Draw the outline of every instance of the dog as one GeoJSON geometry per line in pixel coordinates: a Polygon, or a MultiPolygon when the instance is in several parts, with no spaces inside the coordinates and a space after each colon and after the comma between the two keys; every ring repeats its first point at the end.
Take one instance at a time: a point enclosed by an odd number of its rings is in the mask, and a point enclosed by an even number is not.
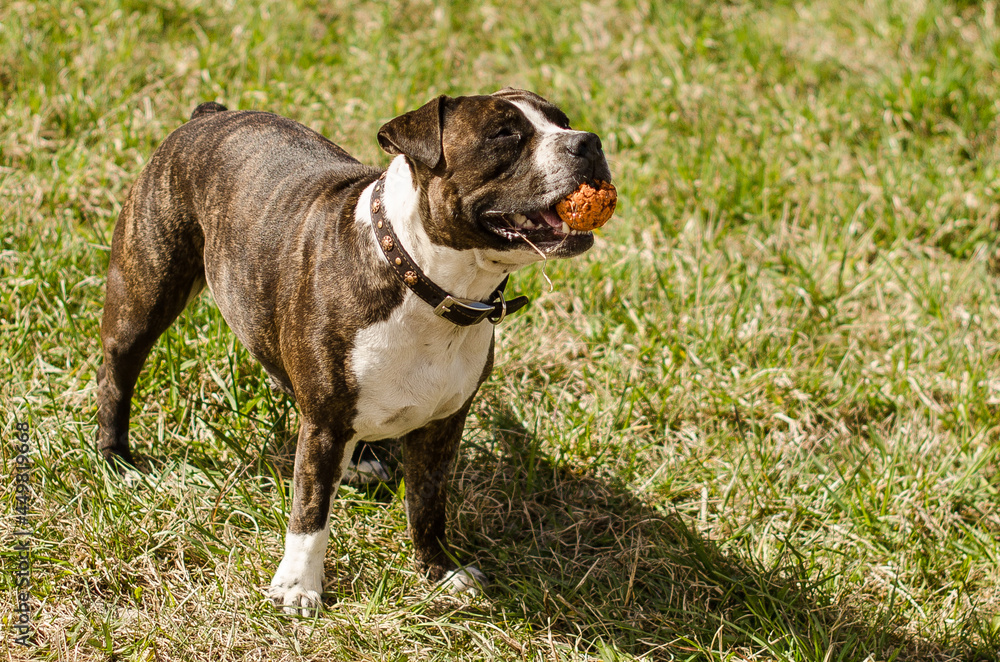
{"type": "Polygon", "coordinates": [[[280,389],[294,398],[300,413],[291,509],[282,558],[266,593],[278,608],[305,616],[320,608],[331,504],[358,441],[401,439],[407,520],[418,570],[455,593],[485,587],[486,577],[476,566],[456,566],[445,533],[447,483],[473,397],[493,367],[494,325],[528,301],[523,297],[507,300],[503,289],[511,272],[543,259],[575,257],[593,246],[593,233],[570,230],[553,207],[584,182],[612,179],[598,135],[572,129],[565,113],[533,92],[506,88],[489,96],[439,97],[382,125],[376,139],[392,159],[385,171],[362,164],[329,140],[293,120],[262,111],[231,111],[216,102],[204,103],[154,151],[124,201],[113,235],[101,329],[103,362],[98,371],[98,450],[121,471],[134,465],[128,438],[131,395],[142,366],[154,343],[206,283],[225,321],[280,389]]]}

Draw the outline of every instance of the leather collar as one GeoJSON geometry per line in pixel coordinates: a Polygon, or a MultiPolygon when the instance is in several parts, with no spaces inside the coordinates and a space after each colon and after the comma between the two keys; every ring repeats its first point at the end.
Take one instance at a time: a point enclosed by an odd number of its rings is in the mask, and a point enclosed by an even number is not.
{"type": "Polygon", "coordinates": [[[503,294],[508,278],[501,283],[485,302],[454,297],[430,280],[416,264],[403,247],[384,212],[383,194],[386,172],[382,172],[376,183],[371,198],[371,221],[379,245],[390,265],[401,281],[419,297],[434,308],[435,314],[459,326],[470,326],[487,320],[497,325],[509,314],[516,312],[530,302],[526,296],[519,296],[509,301],[505,300],[503,294]]]}

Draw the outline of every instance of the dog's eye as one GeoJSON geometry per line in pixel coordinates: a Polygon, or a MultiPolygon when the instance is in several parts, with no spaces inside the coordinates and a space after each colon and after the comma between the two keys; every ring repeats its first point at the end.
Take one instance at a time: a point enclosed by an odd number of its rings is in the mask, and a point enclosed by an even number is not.
{"type": "Polygon", "coordinates": [[[504,127],[497,130],[489,136],[489,140],[500,140],[506,138],[516,137],[519,135],[509,127],[504,127]]]}

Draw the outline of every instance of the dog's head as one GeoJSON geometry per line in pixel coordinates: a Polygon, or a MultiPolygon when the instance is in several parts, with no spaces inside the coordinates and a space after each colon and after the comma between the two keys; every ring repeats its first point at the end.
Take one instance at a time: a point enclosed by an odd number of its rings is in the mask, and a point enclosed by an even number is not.
{"type": "Polygon", "coordinates": [[[491,95],[450,98],[442,96],[385,124],[378,132],[379,145],[389,154],[405,155],[420,193],[420,213],[425,229],[433,242],[460,250],[478,250],[495,263],[513,268],[548,257],[557,258],[574,256],[588,250],[594,243],[593,233],[570,230],[559,218],[554,206],[583,183],[612,180],[598,135],[571,129],[568,118],[559,108],[532,92],[507,88],[491,95]]]}

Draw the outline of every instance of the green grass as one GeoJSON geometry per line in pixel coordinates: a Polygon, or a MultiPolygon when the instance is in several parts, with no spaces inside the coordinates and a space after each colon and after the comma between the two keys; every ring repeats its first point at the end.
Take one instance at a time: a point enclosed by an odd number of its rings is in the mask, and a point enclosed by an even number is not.
{"type": "MultiPolygon", "coordinates": [[[[23,651],[4,630],[4,659],[90,660],[631,660],[986,661],[1000,658],[1000,77],[1000,31],[995,3],[912,1],[716,2],[532,3],[136,0],[15,2],[0,5],[0,371],[2,476],[13,476],[15,421],[31,424],[36,646],[23,651]],[[207,295],[193,304],[153,350],[134,399],[132,439],[155,470],[131,485],[109,476],[93,447],[99,321],[111,230],[129,185],[157,144],[203,100],[279,112],[322,132],[368,163],[387,163],[373,136],[381,123],[440,94],[488,93],[505,85],[531,88],[562,106],[575,125],[601,134],[620,193],[619,212],[584,258],[546,266],[552,293],[538,268],[516,276],[512,290],[533,295],[533,305],[500,328],[498,367],[480,393],[453,482],[451,531],[458,550],[495,579],[486,596],[458,599],[437,593],[414,574],[399,499],[343,488],[327,558],[328,608],[318,619],[294,619],[275,612],[262,593],[279,560],[287,513],[295,408],[271,392],[260,370],[233,338],[207,295]]],[[[9,625],[13,612],[14,481],[0,478],[0,617],[9,625]]]]}

